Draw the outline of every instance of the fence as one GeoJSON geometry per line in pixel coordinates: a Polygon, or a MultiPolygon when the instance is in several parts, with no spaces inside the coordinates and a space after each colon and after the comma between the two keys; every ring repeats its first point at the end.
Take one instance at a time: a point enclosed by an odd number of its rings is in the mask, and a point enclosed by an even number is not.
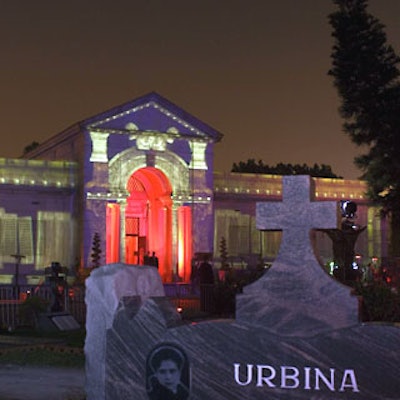
{"type": "MultiPolygon", "coordinates": [[[[7,285],[0,285],[0,328],[5,329],[18,327],[22,324],[20,308],[22,303],[27,299],[36,296],[51,304],[53,300],[52,286],[47,285],[35,286],[21,285],[17,286],[7,285]]],[[[175,307],[196,312],[200,309],[199,293],[194,293],[193,289],[191,285],[177,283],[179,284],[164,284],[165,293],[175,307]]],[[[85,325],[86,316],[85,293],[85,286],[71,286],[66,288],[63,293],[64,309],[72,315],[81,326],[85,325]]]]}
{"type": "MultiPolygon", "coordinates": [[[[39,297],[49,304],[53,301],[52,287],[45,285],[35,286],[21,285],[17,286],[5,285],[0,285],[0,328],[4,329],[17,327],[22,324],[20,308],[22,303],[29,298],[35,297],[39,297]]],[[[84,299],[84,286],[74,286],[65,289],[63,299],[64,305],[64,309],[74,316],[79,324],[84,325],[86,317],[86,309],[84,299]]]]}
{"type": "Polygon", "coordinates": [[[215,307],[214,300],[214,284],[203,284],[197,287],[193,285],[185,283],[175,283],[171,284],[164,284],[165,295],[170,298],[171,302],[178,308],[189,313],[196,313],[200,311],[208,313],[212,313],[215,307]]]}

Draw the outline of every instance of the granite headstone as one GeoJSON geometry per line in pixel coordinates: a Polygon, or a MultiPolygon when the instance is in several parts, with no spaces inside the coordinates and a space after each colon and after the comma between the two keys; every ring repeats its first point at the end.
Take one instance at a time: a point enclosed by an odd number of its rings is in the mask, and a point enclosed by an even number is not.
{"type": "Polygon", "coordinates": [[[235,320],[217,320],[185,325],[164,295],[156,269],[124,266],[105,266],[88,279],[88,318],[85,350],[87,359],[87,400],[164,399],[211,399],[242,400],[246,399],[363,400],[400,400],[400,328],[389,324],[363,324],[358,322],[358,299],[352,296],[349,288],[333,280],[319,265],[315,258],[310,239],[310,230],[314,228],[337,228],[337,205],[333,202],[310,202],[312,180],[307,176],[283,177],[283,203],[260,203],[257,207],[257,224],[259,229],[283,229],[281,250],[270,270],[254,283],[246,287],[236,301],[237,311],[235,320]],[[122,275],[124,279],[113,279],[122,275]]]}

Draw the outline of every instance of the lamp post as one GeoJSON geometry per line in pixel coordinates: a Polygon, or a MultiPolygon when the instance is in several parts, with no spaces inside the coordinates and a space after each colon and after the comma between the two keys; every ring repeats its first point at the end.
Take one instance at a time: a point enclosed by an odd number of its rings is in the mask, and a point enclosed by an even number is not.
{"type": "Polygon", "coordinates": [[[249,255],[253,254],[252,253],[252,217],[250,212],[249,215],[249,233],[249,249],[248,247],[249,255]]]}
{"type": "Polygon", "coordinates": [[[15,287],[14,298],[18,299],[19,297],[19,268],[21,261],[22,258],[25,258],[25,256],[20,254],[14,254],[10,256],[14,258],[15,258],[16,262],[15,263],[15,287]]]}
{"type": "Polygon", "coordinates": [[[355,244],[359,236],[366,228],[366,226],[358,226],[355,222],[357,207],[356,203],[349,201],[341,201],[340,205],[342,220],[340,229],[318,229],[318,230],[326,233],[332,241],[333,245],[334,262],[339,266],[336,277],[343,283],[349,283],[358,279],[358,272],[355,272],[353,268],[353,263],[356,257],[354,249],[355,248],[355,244]]]}

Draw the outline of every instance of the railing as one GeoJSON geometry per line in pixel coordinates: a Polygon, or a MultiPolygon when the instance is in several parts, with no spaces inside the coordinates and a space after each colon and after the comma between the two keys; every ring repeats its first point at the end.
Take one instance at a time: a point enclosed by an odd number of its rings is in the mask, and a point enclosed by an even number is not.
{"type": "MultiPolygon", "coordinates": [[[[51,304],[53,300],[52,287],[48,285],[33,286],[23,285],[16,286],[8,285],[0,285],[0,329],[14,328],[19,326],[24,323],[21,318],[20,307],[23,302],[30,297],[37,296],[51,304]]],[[[187,310],[189,309],[195,312],[200,309],[199,292],[192,287],[192,285],[183,283],[164,284],[165,293],[175,307],[187,310]]],[[[63,306],[64,310],[72,315],[81,326],[85,326],[86,316],[85,291],[85,286],[70,286],[64,289],[63,298],[63,306]]]]}
{"type": "Polygon", "coordinates": [[[183,312],[186,314],[194,314],[200,311],[201,306],[199,297],[200,293],[199,288],[191,284],[183,283],[172,283],[168,284],[164,284],[164,289],[166,297],[168,297],[173,305],[174,305],[179,312],[183,312]]]}
{"type": "MultiPolygon", "coordinates": [[[[21,285],[17,286],[5,285],[0,285],[0,328],[5,329],[16,327],[22,325],[20,309],[21,304],[27,299],[34,296],[39,297],[49,304],[53,301],[52,287],[46,285],[36,286],[21,285]]],[[[63,306],[64,310],[74,316],[74,317],[79,324],[84,325],[86,317],[86,309],[84,299],[85,292],[83,286],[75,286],[64,289],[63,306]]]]}
{"type": "Polygon", "coordinates": [[[165,284],[164,285],[164,289],[166,297],[176,298],[189,297],[195,295],[195,291],[194,287],[190,284],[184,283],[173,283],[169,284],[167,283],[165,284]]]}
{"type": "Polygon", "coordinates": [[[10,329],[19,325],[18,316],[19,301],[13,300],[0,300],[0,327],[4,329],[6,328],[10,329]]]}

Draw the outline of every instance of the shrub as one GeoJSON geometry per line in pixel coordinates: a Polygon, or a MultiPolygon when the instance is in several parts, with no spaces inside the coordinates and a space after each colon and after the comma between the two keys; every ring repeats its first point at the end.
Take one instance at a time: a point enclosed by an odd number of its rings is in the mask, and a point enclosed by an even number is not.
{"type": "Polygon", "coordinates": [[[20,324],[30,326],[36,327],[39,315],[40,314],[47,311],[49,304],[50,303],[41,297],[37,296],[32,296],[27,298],[24,302],[20,304],[19,309],[19,316],[20,324]]]}
{"type": "Polygon", "coordinates": [[[371,321],[394,322],[400,322],[400,294],[397,288],[389,286],[385,281],[375,280],[367,284],[359,284],[355,286],[355,294],[361,297],[361,320],[366,322],[371,321]]]}

